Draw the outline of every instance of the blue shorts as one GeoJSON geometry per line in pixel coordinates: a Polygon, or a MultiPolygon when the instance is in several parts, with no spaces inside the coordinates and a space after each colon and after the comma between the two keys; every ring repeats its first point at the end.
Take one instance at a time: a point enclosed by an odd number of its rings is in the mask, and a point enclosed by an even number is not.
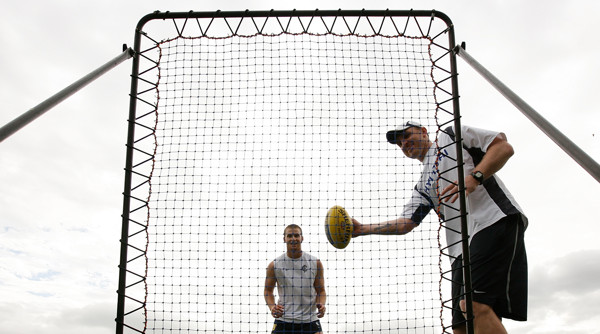
{"type": "Polygon", "coordinates": [[[279,320],[275,320],[275,322],[271,333],[302,334],[312,334],[322,332],[321,323],[320,325],[319,319],[313,322],[307,323],[290,323],[279,320]]]}

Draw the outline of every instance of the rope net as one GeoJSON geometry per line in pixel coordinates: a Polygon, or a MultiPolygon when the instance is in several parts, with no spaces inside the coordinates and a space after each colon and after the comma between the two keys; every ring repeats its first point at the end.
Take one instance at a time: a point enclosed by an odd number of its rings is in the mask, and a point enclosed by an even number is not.
{"type": "Polygon", "coordinates": [[[130,230],[125,331],[152,333],[200,332],[269,333],[274,322],[263,296],[267,265],[287,250],[283,240],[284,227],[292,223],[302,227],[304,239],[302,249],[320,259],[324,266],[327,313],[320,321],[325,333],[444,333],[451,320],[446,306],[449,292],[444,274],[450,265],[439,250],[443,232],[436,214],[429,215],[417,229],[404,236],[366,236],[352,239],[347,249],[336,249],[328,243],[323,226],[328,208],[339,204],[361,223],[375,223],[398,217],[422,171],[420,163],[404,157],[398,147],[386,143],[385,132],[409,120],[420,122],[433,134],[455,116],[442,103],[452,98],[444,84],[450,76],[448,50],[435,40],[445,38],[446,25],[431,17],[292,17],[278,18],[223,18],[184,18],[153,22],[141,32],[144,47],[139,50],[140,74],[133,77],[139,85],[134,95],[138,105],[133,121],[135,128],[132,169],[131,208],[127,213],[130,230]],[[430,32],[438,27],[439,38],[430,32]]]}

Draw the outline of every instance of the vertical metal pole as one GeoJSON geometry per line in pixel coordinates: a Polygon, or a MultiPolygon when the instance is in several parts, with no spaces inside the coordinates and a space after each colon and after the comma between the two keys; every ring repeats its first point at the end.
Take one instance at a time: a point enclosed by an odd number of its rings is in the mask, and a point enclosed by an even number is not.
{"type": "MultiPolygon", "coordinates": [[[[472,302],[473,304],[470,256],[468,227],[467,220],[466,201],[464,177],[464,160],[462,148],[462,134],[461,130],[459,101],[456,54],[451,52],[450,59],[452,78],[452,90],[454,114],[454,130],[457,141],[456,144],[458,181],[460,189],[459,196],[461,224],[462,249],[464,294],[466,307],[466,330],[468,334],[474,334],[473,318],[474,320],[472,302]]],[[[449,41],[451,50],[455,44],[454,31],[451,27],[449,41]]]]}
{"type": "Polygon", "coordinates": [[[77,81],[68,86],[28,111],[24,113],[5,125],[0,130],[0,142],[16,132],[46,112],[50,109],[75,93],[96,79],[101,76],[127,59],[131,58],[133,55],[133,50],[124,46],[124,50],[121,54],[77,81]]]}
{"type": "Polygon", "coordinates": [[[495,88],[516,107],[531,121],[582,167],[600,183],[600,165],[596,162],[568,138],[538,113],[523,100],[474,59],[468,54],[464,48],[464,41],[462,46],[456,46],[455,52],[490,83],[495,88]]]}
{"type": "Polygon", "coordinates": [[[117,292],[118,296],[116,323],[116,334],[122,334],[124,330],[126,280],[127,276],[129,225],[130,201],[132,182],[133,156],[133,150],[135,138],[136,109],[138,84],[139,64],[140,59],[139,54],[141,42],[141,37],[140,30],[136,29],[134,45],[134,56],[132,64],[132,76],[131,80],[127,143],[123,200],[122,227],[120,243],[121,245],[120,252],[119,275],[118,288],[117,292]]]}

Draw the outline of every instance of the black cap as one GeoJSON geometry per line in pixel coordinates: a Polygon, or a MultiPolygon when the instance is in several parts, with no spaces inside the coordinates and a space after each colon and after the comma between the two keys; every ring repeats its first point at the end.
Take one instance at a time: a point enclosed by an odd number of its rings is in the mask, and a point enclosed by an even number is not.
{"type": "Polygon", "coordinates": [[[399,134],[400,136],[403,132],[412,127],[416,127],[420,128],[423,126],[417,122],[409,121],[404,124],[393,130],[388,131],[386,135],[387,141],[392,144],[396,144],[398,143],[397,138],[399,134]]]}

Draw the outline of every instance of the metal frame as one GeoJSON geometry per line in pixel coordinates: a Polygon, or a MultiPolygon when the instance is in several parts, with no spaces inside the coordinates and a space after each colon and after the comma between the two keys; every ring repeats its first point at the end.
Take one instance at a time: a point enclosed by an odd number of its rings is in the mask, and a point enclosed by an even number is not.
{"type": "MultiPolygon", "coordinates": [[[[449,52],[451,73],[449,78],[452,86],[451,92],[447,92],[452,98],[441,103],[452,102],[454,122],[457,141],[459,183],[461,190],[459,199],[461,206],[460,210],[463,240],[463,260],[465,291],[467,303],[467,332],[473,333],[472,321],[473,317],[471,302],[471,282],[469,258],[463,167],[458,94],[458,85],[455,53],[453,51],[455,44],[453,23],[445,14],[434,10],[343,10],[338,10],[266,11],[192,12],[154,12],[143,17],[137,24],[135,35],[130,98],[124,192],[123,205],[118,297],[116,324],[116,333],[123,333],[125,328],[138,332],[146,332],[142,329],[133,328],[125,323],[125,316],[145,308],[145,301],[136,299],[127,295],[126,289],[132,286],[145,283],[145,278],[128,269],[128,265],[133,261],[145,255],[145,250],[133,247],[140,254],[130,259],[128,252],[133,248],[129,243],[129,237],[146,232],[145,226],[130,219],[130,213],[148,205],[144,200],[132,196],[132,190],[148,183],[149,179],[143,179],[136,185],[132,179],[135,167],[134,156],[136,139],[135,133],[138,117],[145,117],[136,115],[137,102],[140,101],[138,94],[138,87],[140,71],[140,59],[143,55],[141,48],[143,37],[147,37],[143,30],[146,23],[155,20],[173,20],[181,37],[186,24],[194,24],[193,20],[201,18],[214,20],[220,18],[235,18],[240,19],[238,26],[232,26],[226,21],[231,34],[236,35],[243,20],[251,20],[257,30],[257,34],[261,34],[266,20],[261,27],[254,18],[275,19],[286,33],[292,18],[310,18],[310,22],[303,26],[304,32],[308,32],[313,19],[333,18],[335,20],[341,17],[349,31],[354,32],[344,18],[351,17],[365,18],[371,25],[373,35],[379,34],[381,27],[373,26],[368,18],[377,16],[382,17],[405,17],[409,19],[418,17],[423,18],[440,18],[447,26],[446,32],[449,37],[449,45],[441,47],[449,52]],[[125,308],[126,299],[135,302],[138,306],[129,311],[125,308]],[[129,228],[131,223],[141,225],[140,229],[131,233],[129,228]],[[127,279],[131,274],[136,278],[135,282],[128,284],[127,279]],[[175,19],[184,19],[182,26],[175,23],[175,19]],[[290,18],[287,25],[278,18],[290,18]],[[140,205],[132,209],[132,200],[140,205]]],[[[143,152],[149,156],[139,164],[152,160],[151,154],[143,152]]],[[[425,36],[429,36],[429,30],[420,32],[425,36]]],[[[403,27],[395,27],[400,35],[403,27]]],[[[209,27],[201,33],[205,34],[209,27]]],[[[143,139],[153,135],[149,134],[143,139]]]]}

